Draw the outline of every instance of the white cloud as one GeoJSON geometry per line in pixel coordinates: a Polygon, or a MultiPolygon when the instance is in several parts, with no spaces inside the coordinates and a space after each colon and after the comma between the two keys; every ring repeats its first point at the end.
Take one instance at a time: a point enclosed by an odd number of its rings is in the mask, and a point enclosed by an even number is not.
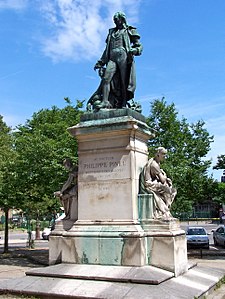
{"type": "Polygon", "coordinates": [[[201,119],[205,120],[206,118],[211,120],[212,123],[212,121],[211,116],[217,114],[219,111],[222,114],[225,108],[225,98],[223,97],[214,99],[210,98],[204,100],[192,97],[191,102],[187,100],[185,102],[187,103],[178,105],[178,110],[180,110],[182,114],[182,115],[186,116],[188,115],[193,118],[197,119],[201,119]],[[205,104],[203,106],[202,102],[203,103],[205,104]]]}
{"type": "Polygon", "coordinates": [[[15,128],[18,124],[22,124],[24,123],[24,119],[23,116],[19,116],[10,114],[6,114],[4,115],[3,113],[3,120],[7,125],[8,126],[12,128],[15,128]]]}
{"type": "MultiPolygon", "coordinates": [[[[213,134],[221,135],[225,135],[225,116],[223,115],[221,115],[216,117],[210,118],[209,117],[206,121],[206,125],[209,131],[212,131],[213,134]]],[[[225,110],[223,109],[225,108],[221,107],[221,112],[225,110]]],[[[224,151],[225,149],[225,142],[224,144],[224,151]]]]}
{"type": "Polygon", "coordinates": [[[7,9],[20,10],[26,8],[28,4],[28,0],[1,0],[0,3],[0,9],[7,9]]]}
{"type": "Polygon", "coordinates": [[[109,28],[113,26],[112,18],[115,12],[121,10],[125,12],[129,23],[137,22],[138,18],[138,10],[141,0],[57,0],[47,0],[43,2],[39,0],[38,1],[42,14],[45,18],[49,27],[50,32],[42,40],[43,51],[46,56],[50,57],[53,61],[68,60],[76,61],[93,59],[93,57],[99,57],[104,48],[104,44],[107,34],[109,28]]]}

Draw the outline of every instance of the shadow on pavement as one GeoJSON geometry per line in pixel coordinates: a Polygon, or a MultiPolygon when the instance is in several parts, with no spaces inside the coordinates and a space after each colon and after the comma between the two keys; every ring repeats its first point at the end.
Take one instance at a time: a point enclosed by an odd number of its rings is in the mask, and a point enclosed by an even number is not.
{"type": "Polygon", "coordinates": [[[20,249],[15,249],[11,250],[7,253],[0,252],[0,264],[4,265],[25,266],[33,266],[34,264],[47,266],[48,264],[49,254],[49,250],[47,249],[33,249],[24,248],[20,249]]]}

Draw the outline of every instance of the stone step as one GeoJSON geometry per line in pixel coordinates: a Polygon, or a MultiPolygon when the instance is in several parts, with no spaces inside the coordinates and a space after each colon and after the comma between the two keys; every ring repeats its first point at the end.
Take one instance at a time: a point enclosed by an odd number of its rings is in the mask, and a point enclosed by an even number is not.
{"type": "MultiPolygon", "coordinates": [[[[136,283],[128,281],[119,282],[115,281],[108,281],[109,277],[129,277],[128,272],[125,272],[123,268],[120,274],[116,267],[107,266],[109,271],[105,281],[93,279],[89,278],[94,276],[94,268],[89,265],[83,265],[79,271],[79,275],[90,279],[69,278],[70,274],[74,275],[74,270],[69,269],[74,265],[67,264],[65,265],[57,265],[44,268],[30,271],[27,272],[39,275],[28,275],[21,278],[0,281],[0,293],[5,293],[30,295],[45,299],[84,298],[130,299],[156,299],[160,298],[169,299],[189,299],[198,298],[209,292],[224,275],[224,270],[206,267],[196,266],[192,268],[182,275],[178,277],[172,277],[165,280],[158,284],[139,283],[140,277],[145,279],[146,275],[150,282],[152,280],[145,274],[150,268],[143,274],[136,272],[136,269],[129,269],[137,274],[137,278],[136,283]],[[64,278],[53,276],[55,272],[61,271],[65,274],[64,278]],[[53,277],[48,277],[47,274],[52,276],[53,277]]],[[[101,279],[103,276],[103,272],[107,273],[106,269],[100,271],[96,266],[95,272],[101,279]]],[[[157,275],[157,271],[161,269],[156,269],[152,270],[152,275],[157,275]]],[[[164,272],[162,276],[167,277],[164,272]]]]}
{"type": "Polygon", "coordinates": [[[72,264],[62,263],[57,265],[56,265],[45,268],[37,268],[27,271],[26,274],[28,276],[40,276],[45,277],[64,278],[77,279],[92,280],[96,280],[118,282],[126,282],[147,284],[151,284],[156,285],[161,283],[173,277],[174,273],[151,266],[136,267],[132,266],[116,266],[96,265],[72,264]]]}

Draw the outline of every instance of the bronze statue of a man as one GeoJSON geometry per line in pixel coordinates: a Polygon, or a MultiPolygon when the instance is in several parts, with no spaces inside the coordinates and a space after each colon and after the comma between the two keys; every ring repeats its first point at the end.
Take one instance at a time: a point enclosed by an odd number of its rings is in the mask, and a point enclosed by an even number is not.
{"type": "Polygon", "coordinates": [[[97,91],[98,95],[95,92],[91,99],[93,100],[93,97],[99,96],[98,99],[99,100],[98,105],[99,109],[104,108],[122,108],[126,107],[128,101],[134,97],[134,92],[136,88],[136,77],[134,61],[133,57],[141,55],[142,51],[142,46],[139,41],[141,36],[137,32],[136,28],[127,24],[125,14],[122,12],[117,12],[113,17],[116,27],[110,29],[106,41],[106,47],[100,60],[95,65],[94,70],[103,68],[102,81],[97,91]]]}

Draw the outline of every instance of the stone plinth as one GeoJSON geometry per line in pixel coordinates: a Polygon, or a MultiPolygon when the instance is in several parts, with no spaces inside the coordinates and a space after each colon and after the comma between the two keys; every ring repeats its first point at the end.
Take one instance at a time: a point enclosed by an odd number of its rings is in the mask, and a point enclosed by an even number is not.
{"type": "Polygon", "coordinates": [[[172,221],[157,221],[153,219],[154,206],[151,197],[138,198],[139,186],[139,174],[148,160],[148,151],[147,142],[152,136],[143,116],[129,109],[120,109],[94,113],[84,113],[79,124],[68,130],[77,140],[78,144],[79,168],[78,173],[78,221],[64,221],[58,222],[50,237],[49,248],[49,263],[54,264],[60,262],[80,264],[92,264],[126,266],[136,266],[153,265],[174,272],[176,276],[186,271],[187,267],[187,256],[185,252],[186,245],[184,241],[185,236],[176,220],[172,221]]]}
{"type": "Polygon", "coordinates": [[[137,203],[137,198],[139,182],[139,175],[143,165],[147,162],[148,156],[147,140],[152,136],[148,127],[144,121],[143,116],[129,109],[121,109],[119,110],[111,110],[104,112],[94,114],[90,113],[85,114],[81,122],[76,126],[69,129],[70,133],[77,138],[78,144],[79,165],[78,184],[78,221],[125,221],[136,222],[138,218],[137,203]]]}
{"type": "Polygon", "coordinates": [[[148,151],[147,142],[151,137],[151,133],[142,115],[129,109],[121,109],[119,110],[112,110],[96,113],[88,113],[84,114],[79,124],[69,129],[70,133],[77,139],[79,160],[78,181],[78,219],[69,230],[63,230],[63,223],[58,224],[50,239],[50,263],[53,264],[59,261],[65,262],[110,265],[130,265],[141,266],[146,264],[145,238],[138,217],[138,200],[137,196],[139,189],[139,176],[143,166],[148,161],[148,151]]]}
{"type": "Polygon", "coordinates": [[[153,198],[153,194],[144,194],[138,196],[139,220],[144,231],[146,240],[147,264],[168,270],[174,272],[175,276],[177,276],[187,271],[188,270],[187,249],[186,239],[185,232],[180,228],[180,224],[179,220],[175,219],[167,220],[159,220],[153,219],[154,203],[153,198]]]}
{"type": "Polygon", "coordinates": [[[142,266],[146,264],[145,240],[142,228],[138,225],[128,225],[122,224],[120,225],[106,224],[97,225],[93,223],[86,224],[74,225],[72,229],[61,234],[59,233],[51,236],[50,241],[54,245],[50,251],[50,265],[59,262],[82,264],[116,265],[118,266],[122,265],[131,266],[135,265],[138,266],[142,266]]]}

